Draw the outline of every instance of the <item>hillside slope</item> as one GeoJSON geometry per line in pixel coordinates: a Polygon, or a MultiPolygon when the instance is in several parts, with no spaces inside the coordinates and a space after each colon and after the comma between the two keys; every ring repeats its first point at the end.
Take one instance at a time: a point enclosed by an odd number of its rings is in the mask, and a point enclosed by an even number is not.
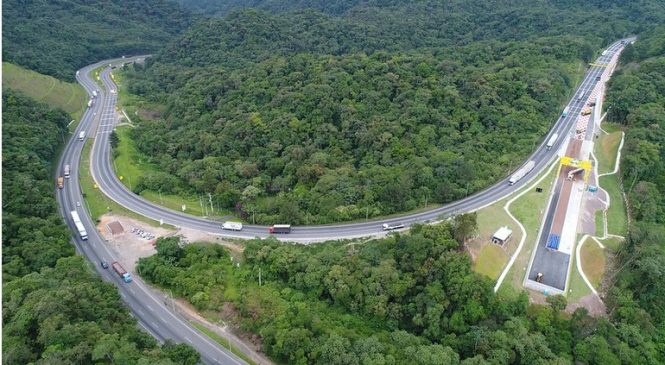
{"type": "Polygon", "coordinates": [[[188,13],[181,11],[176,4],[165,0],[118,0],[108,1],[102,0],[32,1],[9,0],[3,2],[2,16],[3,20],[3,60],[21,65],[30,69],[64,80],[73,80],[75,70],[85,65],[107,58],[123,55],[153,52],[187,27],[191,21],[188,13]]]}

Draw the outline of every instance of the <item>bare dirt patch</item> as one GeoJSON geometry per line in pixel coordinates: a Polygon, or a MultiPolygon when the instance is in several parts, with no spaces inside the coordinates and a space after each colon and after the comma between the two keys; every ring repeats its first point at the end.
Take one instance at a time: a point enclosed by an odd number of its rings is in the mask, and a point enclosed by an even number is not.
{"type": "Polygon", "coordinates": [[[101,216],[97,228],[106,242],[108,246],[116,255],[120,263],[129,271],[134,272],[139,258],[151,256],[156,253],[154,243],[157,238],[171,235],[176,232],[170,230],[151,226],[146,223],[127,217],[110,213],[101,216]],[[123,232],[114,236],[108,229],[107,224],[115,221],[119,222],[123,228],[123,232]],[[136,232],[131,232],[134,228],[150,234],[150,239],[146,239],[136,232]]]}
{"type": "Polygon", "coordinates": [[[602,301],[598,296],[593,294],[590,294],[583,297],[577,302],[573,303],[569,303],[565,310],[568,313],[572,313],[578,308],[586,308],[591,316],[597,317],[600,316],[606,316],[606,309],[605,305],[602,301]]]}

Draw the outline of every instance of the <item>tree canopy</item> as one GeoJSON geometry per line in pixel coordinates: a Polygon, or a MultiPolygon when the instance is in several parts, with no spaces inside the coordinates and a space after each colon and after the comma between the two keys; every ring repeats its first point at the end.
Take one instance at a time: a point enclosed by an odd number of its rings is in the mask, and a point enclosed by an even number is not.
{"type": "Polygon", "coordinates": [[[3,2],[2,16],[3,24],[2,36],[3,60],[15,63],[39,72],[65,80],[73,80],[77,69],[86,65],[108,58],[154,52],[161,46],[185,29],[192,21],[189,14],[180,10],[176,4],[166,0],[152,0],[148,1],[136,0],[109,1],[101,0],[76,0],[60,1],[10,0],[3,2]]]}
{"type": "Polygon", "coordinates": [[[59,215],[54,195],[55,181],[52,172],[64,136],[68,135],[67,124],[70,118],[64,111],[51,109],[10,89],[4,89],[2,97],[2,261],[3,278],[2,297],[3,307],[2,352],[3,364],[98,364],[105,363],[128,364],[195,365],[200,357],[187,345],[172,345],[162,347],[148,334],[139,330],[137,324],[121,301],[117,290],[112,284],[104,283],[81,256],[76,256],[70,241],[71,233],[59,215]]]}

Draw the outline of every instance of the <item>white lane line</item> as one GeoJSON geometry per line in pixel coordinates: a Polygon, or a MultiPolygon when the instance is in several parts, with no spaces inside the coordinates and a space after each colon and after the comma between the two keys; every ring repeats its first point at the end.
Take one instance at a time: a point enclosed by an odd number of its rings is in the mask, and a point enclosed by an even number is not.
{"type": "Polygon", "coordinates": [[[154,310],[150,305],[146,305],[146,306],[150,311],[154,311],[154,310]]]}
{"type": "Polygon", "coordinates": [[[190,343],[193,344],[192,340],[188,337],[187,336],[183,337],[190,343]]]}

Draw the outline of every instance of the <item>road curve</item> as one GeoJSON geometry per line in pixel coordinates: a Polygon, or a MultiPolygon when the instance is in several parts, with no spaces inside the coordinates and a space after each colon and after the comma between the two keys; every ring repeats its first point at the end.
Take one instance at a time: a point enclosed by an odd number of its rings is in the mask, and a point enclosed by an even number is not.
{"type": "MultiPolygon", "coordinates": [[[[578,102],[578,95],[587,95],[595,86],[605,67],[599,66],[590,66],[586,72],[583,80],[568,104],[569,112],[565,118],[558,118],[541,144],[528,159],[535,161],[535,168],[524,178],[512,186],[508,184],[508,176],[488,188],[462,199],[431,210],[385,219],[356,223],[293,227],[289,235],[280,235],[278,239],[302,242],[312,242],[333,239],[352,238],[385,234],[381,228],[383,223],[393,224],[400,223],[408,226],[415,223],[426,223],[460,213],[474,211],[512,194],[524,186],[556,158],[565,137],[572,133],[577,118],[585,104],[578,102]],[[546,142],[555,132],[560,136],[552,148],[548,150],[545,146],[546,142]]],[[[152,203],[135,194],[125,187],[115,175],[112,165],[108,131],[110,127],[103,120],[97,132],[91,160],[91,170],[96,181],[102,191],[110,198],[126,208],[146,217],[171,225],[191,228],[222,236],[246,238],[268,237],[267,227],[255,225],[244,225],[242,232],[231,232],[222,230],[219,222],[174,211],[152,203]]],[[[116,95],[106,93],[100,97],[104,102],[103,116],[114,116],[116,95]]],[[[633,40],[628,38],[614,43],[607,48],[607,52],[596,60],[596,64],[603,64],[608,62],[614,52],[621,46],[620,42],[633,40]]],[[[102,82],[108,90],[116,88],[108,68],[101,73],[102,82]]],[[[85,85],[93,84],[86,72],[81,72],[80,82],[85,85]]]]}
{"type": "MultiPolygon", "coordinates": [[[[101,95],[96,98],[93,106],[85,111],[73,135],[65,147],[58,165],[58,171],[63,171],[65,163],[71,165],[70,179],[65,179],[64,188],[55,191],[61,213],[74,233],[73,241],[79,253],[84,254],[93,264],[103,279],[116,285],[123,300],[129,307],[133,316],[137,318],[139,325],[161,342],[169,338],[178,343],[187,343],[193,346],[201,355],[203,361],[208,364],[240,365],[246,363],[204,335],[199,332],[172,310],[166,303],[173,303],[170,299],[151,289],[137,276],[132,283],[125,283],[110,269],[104,270],[100,265],[101,259],[112,263],[117,257],[109,251],[96,229],[94,224],[84,208],[84,202],[79,181],[79,173],[78,168],[84,143],[78,140],[79,132],[86,131],[86,139],[98,131],[97,123],[103,109],[116,100],[99,87],[87,76],[92,70],[110,62],[106,61],[82,68],[77,74],[77,79],[91,96],[93,90],[99,89],[101,95]],[[81,240],[71,218],[70,211],[77,210],[88,233],[89,238],[85,241],[81,240]]],[[[126,61],[124,59],[111,61],[126,61]]]]}

